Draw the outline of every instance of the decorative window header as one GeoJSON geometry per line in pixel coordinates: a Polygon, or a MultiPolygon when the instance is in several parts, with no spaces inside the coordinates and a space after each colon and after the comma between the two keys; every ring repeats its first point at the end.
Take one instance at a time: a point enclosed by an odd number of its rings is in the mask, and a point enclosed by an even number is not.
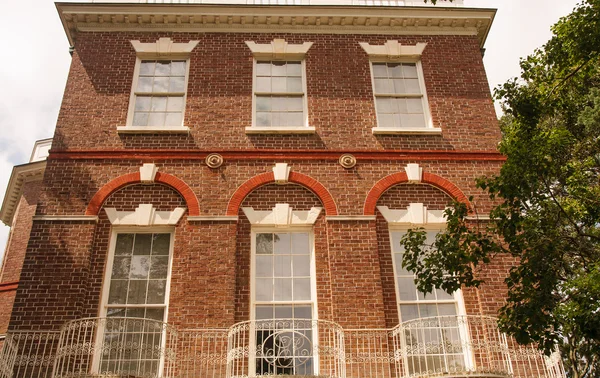
{"type": "Polygon", "coordinates": [[[178,207],[171,211],[156,211],[152,204],[140,204],[135,211],[118,211],[113,208],[105,208],[105,211],[112,225],[141,226],[175,225],[176,225],[185,211],[185,208],[178,207]]]}
{"type": "Polygon", "coordinates": [[[401,45],[399,41],[395,40],[389,40],[383,45],[370,45],[369,43],[361,42],[359,44],[365,51],[369,55],[371,59],[393,60],[419,60],[427,44],[428,43],[418,43],[415,45],[401,45]]]}
{"type": "Polygon", "coordinates": [[[382,214],[390,226],[395,225],[444,225],[446,221],[444,214],[444,210],[427,210],[427,207],[420,203],[410,203],[406,210],[392,210],[385,206],[377,206],[377,208],[382,214]]]}
{"type": "Polygon", "coordinates": [[[187,58],[200,41],[190,41],[187,43],[176,43],[167,37],[158,39],[155,43],[142,43],[138,40],[134,40],[130,41],[138,57],[143,58],[147,58],[168,57],[169,59],[180,58],[187,58]]]}
{"type": "Polygon", "coordinates": [[[313,44],[313,42],[305,42],[302,44],[290,44],[283,39],[274,39],[270,44],[258,44],[252,41],[246,41],[247,45],[250,49],[255,58],[272,60],[273,59],[295,59],[302,60],[310,48],[313,44]]]}
{"type": "Polygon", "coordinates": [[[251,207],[244,207],[242,209],[252,225],[281,227],[300,226],[306,226],[313,225],[321,212],[323,208],[319,207],[314,207],[307,211],[295,211],[287,204],[278,204],[270,211],[256,211],[251,207]]]}

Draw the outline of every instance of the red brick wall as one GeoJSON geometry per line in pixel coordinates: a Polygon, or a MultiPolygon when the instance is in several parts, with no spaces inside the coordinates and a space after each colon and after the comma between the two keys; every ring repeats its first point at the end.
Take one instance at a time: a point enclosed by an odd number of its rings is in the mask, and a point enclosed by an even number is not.
{"type": "MultiPolygon", "coordinates": [[[[92,197],[100,188],[121,175],[137,172],[144,162],[154,162],[160,170],[184,181],[198,198],[201,215],[225,216],[229,201],[238,188],[253,177],[270,171],[275,163],[287,162],[294,171],[316,179],[331,193],[340,215],[362,215],[367,192],[382,178],[404,170],[405,164],[418,162],[426,171],[445,178],[473,199],[480,213],[490,209],[491,202],[475,187],[475,178],[498,171],[501,163],[496,158],[453,158],[462,151],[495,151],[499,133],[477,41],[475,36],[428,36],[196,33],[118,33],[79,33],[37,212],[41,215],[83,215],[92,197]],[[201,41],[191,57],[185,124],[190,127],[190,135],[117,135],[116,127],[125,125],[136,54],[128,41],[152,42],[167,36],[178,42],[201,41]],[[251,125],[252,79],[252,56],[244,41],[267,42],[280,37],[292,43],[315,42],[306,57],[309,119],[318,132],[313,135],[245,135],[244,128],[251,125]],[[422,61],[434,127],[442,127],[442,136],[374,136],[370,129],[376,125],[368,57],[357,43],[383,44],[387,39],[399,39],[402,44],[428,43],[422,61]],[[210,169],[203,163],[205,153],[214,151],[238,153],[237,157],[227,157],[222,168],[210,169]],[[343,152],[373,152],[351,169],[343,169],[336,161],[343,152]],[[417,154],[422,150],[435,150],[441,153],[431,157],[417,154]]],[[[68,318],[97,316],[111,229],[105,214],[101,209],[98,223],[35,222],[12,320],[12,327],[56,327],[68,318]]],[[[250,224],[240,210],[238,222],[191,222],[185,215],[176,228],[169,314],[169,322],[182,327],[224,327],[249,317],[250,224]]],[[[383,327],[397,324],[397,318],[387,228],[379,214],[376,221],[334,221],[321,214],[314,227],[319,317],[334,320],[346,327],[383,327]]],[[[140,184],[126,187],[112,194],[103,205],[131,211],[140,203],[152,203],[163,211],[186,205],[180,194],[165,186],[140,184]]],[[[313,192],[300,186],[268,184],[253,191],[241,205],[267,211],[282,201],[301,211],[323,203],[313,192]]],[[[409,202],[423,202],[431,208],[443,208],[450,197],[435,188],[419,185],[397,185],[384,193],[378,203],[395,208],[405,208],[409,202]]],[[[485,303],[490,312],[497,300],[504,260],[489,274],[495,278],[485,303]]]]}
{"type": "Polygon", "coordinates": [[[32,225],[32,218],[35,213],[36,208],[41,186],[41,181],[26,183],[23,188],[23,193],[15,212],[14,219],[2,263],[2,268],[0,272],[0,335],[6,333],[9,323],[11,313],[16,292],[15,286],[19,280],[29,237],[32,225]]]}
{"type": "Polygon", "coordinates": [[[210,149],[371,149],[375,150],[390,149],[484,150],[495,151],[499,132],[476,36],[430,36],[209,33],[124,33],[79,33],[53,146],[54,150],[73,149],[161,149],[165,148],[210,149]],[[185,123],[191,130],[190,135],[164,135],[160,136],[118,135],[115,127],[125,125],[136,56],[129,41],[155,42],[159,37],[170,37],[177,42],[200,41],[191,56],[185,123]],[[315,42],[306,56],[309,123],[317,129],[316,135],[245,135],[244,128],[251,125],[252,101],[252,55],[245,42],[269,43],[275,38],[284,38],[291,43],[315,42]],[[421,58],[434,127],[442,127],[443,136],[374,136],[371,131],[376,123],[368,56],[357,43],[364,42],[380,45],[391,39],[397,39],[403,44],[428,43],[421,58]]]}

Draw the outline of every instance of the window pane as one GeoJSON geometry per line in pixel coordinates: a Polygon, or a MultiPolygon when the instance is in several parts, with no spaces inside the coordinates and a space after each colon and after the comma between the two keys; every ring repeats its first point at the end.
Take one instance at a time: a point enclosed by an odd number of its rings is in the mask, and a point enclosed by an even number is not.
{"type": "Polygon", "coordinates": [[[294,276],[298,277],[299,276],[310,276],[310,257],[307,255],[302,255],[300,256],[293,256],[293,268],[294,276]]]}
{"type": "Polygon", "coordinates": [[[454,304],[439,304],[438,307],[439,315],[455,315],[457,314],[456,305],[454,304]]]}
{"type": "Polygon", "coordinates": [[[135,110],[138,111],[149,111],[151,107],[151,97],[147,96],[138,96],[136,97],[135,106],[135,110]]]}
{"type": "Polygon", "coordinates": [[[263,301],[273,301],[273,280],[270,278],[266,279],[262,278],[258,278],[254,281],[256,281],[256,289],[255,296],[256,300],[263,301]]]}
{"type": "Polygon", "coordinates": [[[125,304],[126,302],[127,289],[128,285],[128,281],[124,280],[112,280],[110,284],[108,302],[108,304],[125,304]]]}
{"type": "Polygon", "coordinates": [[[309,233],[293,233],[291,238],[292,242],[292,252],[295,254],[310,254],[309,241],[309,233]]]}
{"type": "Polygon", "coordinates": [[[394,254],[395,263],[396,271],[397,275],[413,275],[409,271],[402,267],[402,263],[403,255],[399,253],[395,253],[397,254],[394,254]]]}
{"type": "Polygon", "coordinates": [[[288,80],[284,77],[273,77],[272,80],[271,87],[271,91],[274,92],[288,92],[286,83],[287,81],[288,80]]]}
{"type": "Polygon", "coordinates": [[[293,307],[291,306],[275,306],[274,308],[275,312],[274,313],[275,319],[288,319],[293,318],[293,307]]]}
{"type": "Polygon", "coordinates": [[[258,92],[264,92],[266,93],[271,92],[271,78],[269,77],[257,77],[256,82],[256,87],[255,91],[258,92]]]}
{"type": "Polygon", "coordinates": [[[423,108],[422,99],[418,98],[419,99],[406,99],[406,105],[407,113],[417,113],[422,114],[423,112],[423,108]]]}
{"type": "Polygon", "coordinates": [[[419,317],[418,312],[417,305],[400,305],[401,321],[404,322],[414,319],[418,318],[419,317]]]}
{"type": "Polygon", "coordinates": [[[275,269],[274,270],[274,277],[291,277],[291,256],[275,256],[274,265],[275,269]]]}
{"type": "Polygon", "coordinates": [[[271,74],[271,62],[257,62],[256,67],[256,75],[259,76],[270,76],[271,74]]]}
{"type": "Polygon", "coordinates": [[[404,127],[425,127],[425,120],[423,115],[421,114],[404,114],[406,115],[401,115],[401,126],[404,127]]]}
{"type": "Polygon", "coordinates": [[[295,112],[293,113],[287,113],[286,116],[286,124],[289,126],[303,126],[304,124],[304,114],[299,112],[295,112]]]}
{"type": "Polygon", "coordinates": [[[273,234],[269,233],[262,233],[256,235],[256,253],[259,254],[272,254],[273,252],[273,234]]]}
{"type": "Polygon", "coordinates": [[[302,87],[302,82],[301,78],[288,78],[287,81],[287,92],[303,92],[302,87]]]}
{"type": "Polygon", "coordinates": [[[139,92],[152,92],[152,88],[153,78],[151,77],[140,77],[138,80],[138,85],[136,91],[139,92]]]}
{"type": "Polygon", "coordinates": [[[164,309],[154,309],[156,308],[150,309],[146,309],[146,313],[145,316],[146,318],[161,321],[165,320],[164,319],[164,309]]]}
{"type": "Polygon", "coordinates": [[[153,241],[152,242],[152,255],[168,255],[170,247],[170,234],[154,234],[152,237],[153,241]]]}
{"type": "Polygon", "coordinates": [[[373,73],[375,78],[387,78],[387,67],[385,63],[374,63],[373,66],[373,73]]]}
{"type": "Polygon", "coordinates": [[[403,93],[421,93],[420,87],[418,79],[404,79],[404,84],[406,92],[403,93]]]}
{"type": "Polygon", "coordinates": [[[260,112],[261,111],[270,111],[271,109],[271,99],[270,97],[262,96],[257,96],[256,99],[256,110],[260,112]]]}
{"type": "Polygon", "coordinates": [[[163,93],[168,92],[169,88],[169,78],[167,77],[155,77],[154,80],[153,92],[158,93],[163,93]]]}
{"type": "Polygon", "coordinates": [[[310,278],[296,278],[293,280],[294,286],[294,300],[311,300],[310,282],[310,278]]]}
{"type": "Polygon", "coordinates": [[[261,112],[257,112],[256,117],[256,122],[257,126],[271,126],[271,114],[269,113],[261,112]]]}
{"type": "Polygon", "coordinates": [[[133,126],[146,126],[148,125],[148,121],[149,113],[139,113],[137,111],[134,115],[133,122],[133,126]]]}
{"type": "Polygon", "coordinates": [[[289,233],[277,233],[279,234],[275,234],[275,254],[290,254],[291,252],[291,238],[289,233]]]}
{"type": "Polygon", "coordinates": [[[170,82],[169,91],[170,92],[184,92],[185,90],[185,77],[171,77],[169,81],[170,82]]]}
{"type": "Polygon", "coordinates": [[[135,237],[135,244],[133,252],[134,255],[148,255],[150,254],[152,238],[152,234],[136,234],[135,237]]]}
{"type": "Polygon", "coordinates": [[[116,279],[125,279],[129,278],[131,258],[130,256],[115,256],[113,266],[111,278],[116,279]]]}
{"type": "Polygon", "coordinates": [[[311,319],[312,317],[312,311],[310,306],[295,306],[294,309],[294,318],[303,319],[311,319]]]}
{"type": "Polygon", "coordinates": [[[256,277],[272,277],[273,275],[272,256],[266,255],[256,256],[256,277]]]}
{"type": "Polygon", "coordinates": [[[288,97],[287,100],[287,110],[292,111],[303,111],[303,98],[301,97],[288,97]]]}
{"type": "Polygon", "coordinates": [[[395,78],[402,78],[402,65],[400,64],[388,64],[388,72],[390,77],[395,78]]]}
{"type": "Polygon", "coordinates": [[[445,291],[441,289],[437,289],[436,291],[437,299],[440,300],[449,300],[453,299],[453,294],[450,294],[445,291]]]}
{"type": "Polygon", "coordinates": [[[374,80],[375,86],[375,92],[380,94],[391,93],[392,93],[390,82],[388,79],[376,79],[374,80]]]}
{"type": "Polygon", "coordinates": [[[292,283],[291,279],[274,279],[274,301],[292,301],[292,283]]]}
{"type": "Polygon", "coordinates": [[[302,66],[301,62],[288,62],[287,65],[287,76],[298,76],[298,77],[302,76],[302,66]]]}
{"type": "Polygon", "coordinates": [[[417,299],[417,294],[416,287],[414,283],[414,279],[412,277],[404,278],[399,277],[397,280],[398,290],[399,296],[401,301],[408,301],[417,299]]]}
{"type": "Polygon", "coordinates": [[[380,114],[379,116],[378,114],[379,126],[380,127],[394,127],[394,122],[393,115],[389,114],[380,114]]]}
{"type": "Polygon", "coordinates": [[[165,304],[165,294],[166,280],[150,280],[148,284],[148,298],[146,303],[151,304],[165,304]]]}
{"type": "Polygon", "coordinates": [[[117,236],[115,250],[115,255],[131,255],[132,251],[134,236],[133,234],[118,234],[117,236]]]}
{"type": "Polygon", "coordinates": [[[183,109],[183,97],[177,96],[172,96],[168,97],[167,107],[167,111],[182,111],[183,109]]]}
{"type": "Polygon", "coordinates": [[[393,113],[396,107],[395,103],[395,99],[382,97],[383,98],[376,98],[376,104],[377,112],[380,113],[393,113]]]}
{"type": "Polygon", "coordinates": [[[186,62],[184,61],[172,61],[171,64],[171,75],[174,76],[185,76],[186,74],[186,62]]]}
{"type": "Polygon", "coordinates": [[[154,72],[155,62],[143,61],[140,66],[140,75],[147,76],[153,76],[154,72]]]}
{"type": "Polygon", "coordinates": [[[166,61],[168,62],[158,62],[156,63],[155,76],[169,76],[170,74],[170,62],[166,61]]]}
{"type": "Polygon", "coordinates": [[[259,320],[262,319],[272,319],[273,317],[273,307],[271,306],[257,306],[255,310],[255,319],[259,320]]]}
{"type": "Polygon", "coordinates": [[[276,62],[272,62],[272,66],[271,70],[272,76],[286,76],[286,62],[280,62],[274,61],[276,62]]]}
{"type": "Polygon", "coordinates": [[[151,279],[166,279],[168,271],[168,256],[153,256],[151,259],[151,265],[149,277],[151,279]]]}
{"type": "Polygon", "coordinates": [[[416,64],[403,64],[403,77],[406,78],[417,78],[417,71],[416,64]]]}
{"type": "Polygon", "coordinates": [[[420,316],[421,318],[438,316],[437,308],[437,304],[422,304],[424,305],[419,305],[420,316]]]}
{"type": "Polygon", "coordinates": [[[128,304],[144,304],[146,300],[146,292],[147,280],[131,280],[129,283],[129,287],[127,301],[128,304]]]}
{"type": "Polygon", "coordinates": [[[131,265],[129,278],[134,279],[144,279],[148,277],[150,268],[150,256],[133,256],[131,260],[131,265]]]}
{"type": "Polygon", "coordinates": [[[163,126],[165,125],[165,121],[166,115],[165,113],[150,113],[148,119],[148,125],[151,126],[163,126]]]}
{"type": "Polygon", "coordinates": [[[165,121],[165,125],[168,126],[180,126],[182,123],[182,113],[177,112],[179,113],[166,113],[165,121]]]}
{"type": "Polygon", "coordinates": [[[393,82],[393,86],[394,88],[393,93],[401,94],[408,93],[414,93],[406,90],[405,81],[404,79],[394,79],[393,82]]]}
{"type": "Polygon", "coordinates": [[[152,100],[152,105],[151,110],[154,112],[162,112],[166,111],[167,99],[166,97],[153,97],[152,100]]]}

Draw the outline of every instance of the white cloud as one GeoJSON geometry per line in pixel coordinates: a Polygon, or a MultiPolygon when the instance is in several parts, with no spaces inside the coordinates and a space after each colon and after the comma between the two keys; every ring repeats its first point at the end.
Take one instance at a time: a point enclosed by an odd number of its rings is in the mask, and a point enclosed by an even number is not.
{"type": "MultiPolygon", "coordinates": [[[[3,37],[3,47],[0,51],[2,66],[0,73],[0,168],[0,197],[3,197],[13,165],[27,162],[35,140],[52,137],[70,61],[68,43],[54,5],[51,0],[30,0],[26,1],[11,1],[3,3],[3,21],[0,25],[0,33],[3,37]]],[[[498,12],[486,45],[485,66],[492,88],[519,74],[518,58],[525,56],[544,43],[550,36],[550,26],[573,9],[578,0],[465,0],[466,6],[498,8],[498,12]]],[[[8,227],[2,226],[0,230],[0,256],[3,252],[8,234],[8,227]]]]}

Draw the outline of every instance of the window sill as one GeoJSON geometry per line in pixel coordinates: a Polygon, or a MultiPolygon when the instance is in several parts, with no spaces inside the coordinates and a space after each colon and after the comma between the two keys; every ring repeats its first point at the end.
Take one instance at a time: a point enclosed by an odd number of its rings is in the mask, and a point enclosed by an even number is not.
{"type": "Polygon", "coordinates": [[[400,128],[380,127],[376,127],[372,129],[372,133],[376,135],[394,134],[401,135],[441,135],[442,133],[441,128],[400,128]]]}
{"type": "Polygon", "coordinates": [[[316,132],[315,127],[246,127],[245,130],[246,134],[315,134],[316,132]]]}
{"type": "Polygon", "coordinates": [[[156,133],[165,134],[185,134],[189,133],[189,128],[185,126],[162,126],[158,127],[154,126],[153,127],[147,126],[119,126],[116,131],[120,134],[158,134],[156,133]]]}

